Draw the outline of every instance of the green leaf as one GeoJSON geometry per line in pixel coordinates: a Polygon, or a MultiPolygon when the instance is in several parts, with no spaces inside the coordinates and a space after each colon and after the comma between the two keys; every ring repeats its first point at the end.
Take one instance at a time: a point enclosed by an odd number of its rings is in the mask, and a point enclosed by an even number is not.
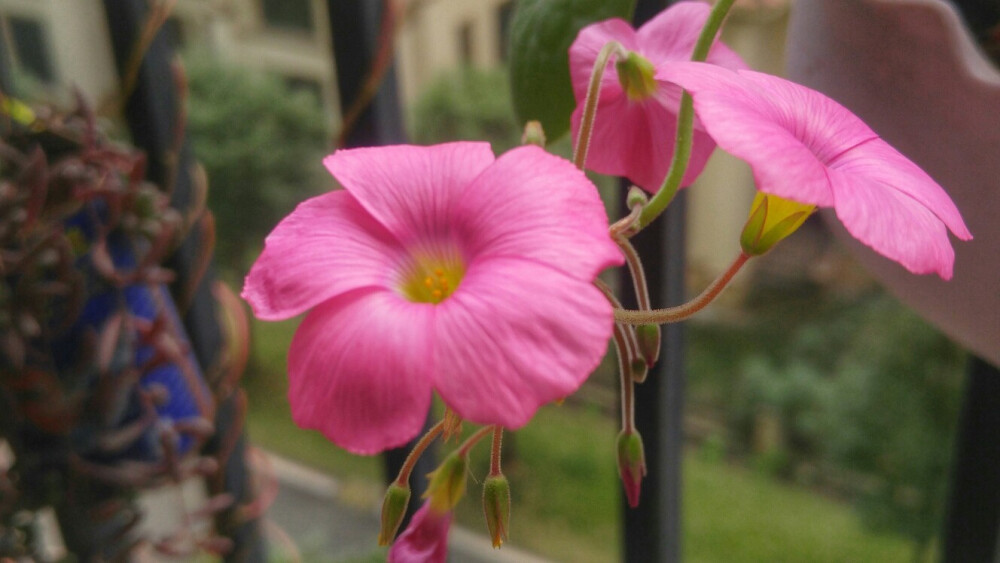
{"type": "Polygon", "coordinates": [[[511,23],[510,60],[511,85],[515,110],[520,124],[533,120],[540,121],[550,142],[559,138],[569,129],[570,117],[576,105],[570,79],[568,59],[568,50],[581,28],[598,21],[619,17],[630,21],[635,5],[635,0],[519,0],[511,23]]]}

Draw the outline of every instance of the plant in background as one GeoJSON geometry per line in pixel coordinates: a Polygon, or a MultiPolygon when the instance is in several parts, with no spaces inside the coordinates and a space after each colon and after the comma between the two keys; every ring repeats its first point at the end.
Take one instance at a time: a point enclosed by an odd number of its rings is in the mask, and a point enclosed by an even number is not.
{"type": "Polygon", "coordinates": [[[326,182],[319,162],[322,155],[321,148],[329,142],[328,120],[315,97],[304,91],[292,91],[279,77],[220,62],[217,58],[193,53],[186,57],[189,89],[188,132],[195,150],[211,181],[208,203],[217,221],[217,262],[238,277],[248,269],[250,253],[259,250],[259,242],[280,218],[293,209],[296,203],[313,194],[326,182]]]}
{"type": "Polygon", "coordinates": [[[518,145],[520,133],[510,101],[507,73],[502,70],[487,70],[470,67],[463,67],[440,76],[423,92],[411,109],[409,127],[411,139],[418,144],[431,144],[449,141],[466,140],[487,141],[499,155],[518,145]]]}
{"type": "Polygon", "coordinates": [[[864,307],[859,330],[853,333],[838,357],[835,377],[828,380],[824,403],[819,410],[822,454],[831,464],[874,477],[870,484],[859,491],[858,509],[865,522],[875,528],[901,533],[914,540],[914,561],[923,561],[941,522],[952,450],[952,437],[960,404],[964,355],[958,347],[912,313],[886,296],[872,301],[864,307]]]}
{"type": "MultiPolygon", "coordinates": [[[[5,403],[0,432],[13,455],[13,467],[3,467],[5,490],[0,509],[0,552],[6,557],[38,557],[46,547],[29,529],[40,526],[32,518],[50,508],[57,518],[67,545],[78,555],[110,560],[129,558],[137,542],[148,541],[161,552],[179,555],[201,549],[220,554],[233,545],[224,535],[195,534],[186,526],[171,538],[143,538],[135,531],[142,514],[134,503],[138,491],[196,476],[215,475],[228,461],[228,453],[204,454],[201,447],[213,436],[216,405],[234,391],[235,378],[221,365],[205,374],[194,356],[167,285],[175,276],[162,265],[191,227],[203,219],[203,207],[180,211],[169,206],[169,193],[145,180],[146,156],[131,147],[113,142],[97,129],[95,116],[81,98],[71,114],[47,108],[31,109],[15,100],[4,97],[0,123],[0,388],[5,403]]],[[[202,518],[228,508],[234,500],[225,494],[210,499],[202,518]]]]}

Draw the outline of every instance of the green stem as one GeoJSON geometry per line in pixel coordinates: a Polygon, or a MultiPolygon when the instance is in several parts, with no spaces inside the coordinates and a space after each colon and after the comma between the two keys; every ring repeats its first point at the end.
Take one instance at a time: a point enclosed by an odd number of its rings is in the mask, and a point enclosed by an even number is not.
{"type": "MultiPolygon", "coordinates": [[[[628,366],[631,366],[631,362],[639,357],[639,346],[635,328],[629,324],[625,324],[620,327],[624,332],[623,336],[624,340],[624,348],[621,349],[625,354],[624,360],[628,366]]],[[[622,304],[614,294],[609,286],[599,278],[594,280],[594,284],[598,289],[602,291],[613,307],[614,311],[624,310],[622,304]]],[[[622,323],[616,323],[616,331],[618,327],[618,325],[622,323]]],[[[628,372],[631,373],[631,367],[628,372]]]]}
{"type": "Polygon", "coordinates": [[[583,170],[587,156],[594,122],[601,84],[606,67],[611,55],[622,50],[622,46],[617,41],[610,41],[603,46],[595,61],[587,91],[581,123],[573,156],[573,161],[578,169],[583,170]]]}
{"type": "Polygon", "coordinates": [[[459,455],[467,456],[472,447],[476,445],[480,441],[488,434],[494,431],[494,426],[486,426],[479,429],[468,438],[458,449],[459,455]]]}
{"type": "Polygon", "coordinates": [[[443,429],[444,423],[441,421],[434,425],[420,440],[411,451],[408,455],[396,479],[396,484],[402,487],[407,487],[410,475],[417,461],[422,454],[443,429]]]}
{"type": "MultiPolygon", "coordinates": [[[[646,227],[662,213],[673,199],[680,188],[691,153],[693,132],[693,104],[691,96],[685,91],[682,96],[678,116],[678,122],[674,153],[669,170],[659,191],[654,195],[643,209],[639,219],[639,229],[646,227]]],[[[708,19],[696,43],[691,57],[691,61],[705,61],[721,25],[735,0],[718,0],[713,7],[708,19]]]]}
{"type": "Polygon", "coordinates": [[[687,303],[675,307],[645,311],[615,309],[614,316],[616,322],[632,325],[651,324],[661,324],[677,322],[684,320],[703,309],[715,299],[730,282],[736,274],[751,257],[741,251],[730,266],[699,295],[687,303]]]}
{"type": "Polygon", "coordinates": [[[624,255],[633,281],[634,291],[639,309],[643,310],[647,310],[651,308],[648,287],[641,259],[633,245],[625,237],[616,237],[614,240],[622,251],[624,255]]]}

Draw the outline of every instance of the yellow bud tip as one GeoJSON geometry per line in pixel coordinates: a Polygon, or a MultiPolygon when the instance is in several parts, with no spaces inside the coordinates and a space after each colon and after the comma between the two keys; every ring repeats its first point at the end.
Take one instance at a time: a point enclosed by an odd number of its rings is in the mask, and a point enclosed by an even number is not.
{"type": "Polygon", "coordinates": [[[545,147],[546,141],[544,131],[540,122],[532,120],[526,123],[521,139],[521,144],[524,145],[530,144],[545,147]]]}

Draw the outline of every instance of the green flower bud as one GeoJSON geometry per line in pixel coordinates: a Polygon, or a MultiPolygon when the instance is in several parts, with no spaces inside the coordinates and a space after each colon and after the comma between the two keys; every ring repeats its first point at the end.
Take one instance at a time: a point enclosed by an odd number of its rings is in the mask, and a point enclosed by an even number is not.
{"type": "Polygon", "coordinates": [[[423,496],[429,499],[431,509],[439,513],[451,511],[465,493],[468,461],[466,456],[457,451],[448,456],[439,467],[428,475],[429,485],[423,496]]]}
{"type": "Polygon", "coordinates": [[[542,126],[540,122],[535,120],[531,120],[526,123],[524,129],[521,139],[521,144],[525,146],[529,144],[544,147],[546,143],[546,137],[542,126]]]}
{"type": "Polygon", "coordinates": [[[629,51],[627,56],[618,59],[615,66],[619,77],[619,81],[629,100],[636,101],[647,99],[655,94],[657,87],[657,83],[655,79],[655,68],[649,60],[635,52],[629,51]]]}
{"type": "Polygon", "coordinates": [[[741,235],[740,243],[744,253],[751,256],[758,256],[767,252],[776,244],[796,231],[816,208],[812,205],[804,204],[772,195],[758,192],[753,203],[750,215],[741,235]]]}
{"type": "Polygon", "coordinates": [[[378,538],[378,545],[383,546],[391,544],[405,515],[411,494],[410,486],[402,486],[394,482],[387,488],[381,511],[381,526],[378,538]]]}
{"type": "Polygon", "coordinates": [[[632,380],[637,383],[643,383],[648,375],[648,367],[645,359],[641,358],[637,358],[632,360],[630,368],[631,376],[632,380]]]}
{"type": "Polygon", "coordinates": [[[506,477],[502,475],[486,477],[483,488],[483,503],[485,518],[494,549],[499,548],[508,538],[510,507],[510,488],[506,477]]]}
{"type": "Polygon", "coordinates": [[[645,359],[647,367],[652,367],[658,360],[660,352],[661,342],[661,330],[659,325],[653,324],[646,324],[635,327],[639,351],[645,359]]]}
{"type": "Polygon", "coordinates": [[[633,185],[628,190],[626,201],[627,208],[631,210],[637,206],[644,206],[648,201],[648,197],[642,189],[633,185]]]}

